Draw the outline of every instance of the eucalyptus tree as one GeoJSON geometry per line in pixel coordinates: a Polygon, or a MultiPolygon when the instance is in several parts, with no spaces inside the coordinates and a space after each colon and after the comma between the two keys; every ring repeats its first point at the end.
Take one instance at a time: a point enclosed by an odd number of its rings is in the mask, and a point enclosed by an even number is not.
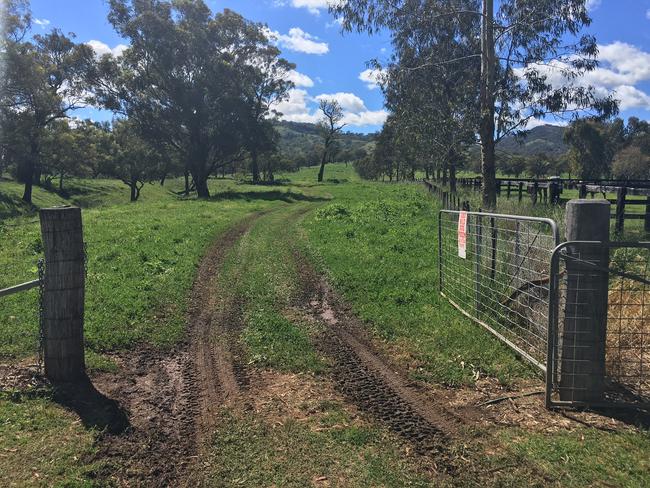
{"type": "MultiPolygon", "coordinates": [[[[280,114],[274,109],[282,101],[288,99],[289,91],[295,86],[289,79],[290,73],[296,66],[280,57],[280,52],[277,47],[270,45],[262,45],[252,58],[252,64],[247,68],[248,73],[243,91],[247,109],[246,115],[247,125],[244,138],[244,144],[250,155],[252,179],[254,184],[260,181],[259,154],[266,153],[270,156],[266,159],[270,162],[273,158],[268,154],[276,150],[277,134],[270,119],[280,114]]],[[[272,167],[269,162],[264,169],[267,175],[273,176],[272,167]]]]}
{"type": "Polygon", "coordinates": [[[130,190],[130,201],[135,202],[139,199],[141,191],[145,183],[158,177],[159,162],[164,158],[157,147],[140,136],[134,121],[126,120],[116,121],[113,128],[114,152],[110,171],[112,176],[122,181],[130,190]]]}
{"type": "MultiPolygon", "coordinates": [[[[594,88],[581,83],[580,76],[597,67],[597,45],[594,37],[579,34],[591,21],[587,9],[587,0],[501,0],[495,4],[494,0],[348,0],[332,5],[331,11],[341,17],[343,29],[374,32],[386,29],[391,31],[394,41],[418,19],[426,19],[435,33],[441,25],[456,21],[463,29],[455,40],[461,43],[474,43],[477,47],[469,54],[456,57],[451,50],[449,56],[439,57],[442,50],[438,50],[422,62],[422,66],[436,65],[458,70],[472,60],[479,60],[478,73],[471,76],[479,82],[475,85],[478,107],[476,131],[481,145],[481,168],[483,176],[483,204],[492,208],[496,203],[495,146],[505,135],[522,133],[531,119],[552,116],[573,118],[585,112],[605,118],[616,113],[618,103],[611,97],[600,97],[594,88]]],[[[420,40],[416,37],[412,40],[417,46],[420,40]]]]}
{"type": "Polygon", "coordinates": [[[43,139],[46,129],[56,121],[68,117],[70,112],[85,105],[88,99],[88,90],[94,66],[94,56],[91,47],[77,43],[57,29],[43,35],[28,36],[31,20],[28,2],[8,1],[3,4],[2,11],[3,20],[8,25],[3,32],[0,61],[4,71],[0,83],[0,108],[3,143],[13,157],[17,167],[17,177],[24,185],[23,200],[31,204],[33,185],[39,181],[42,170],[41,158],[43,139]]]}
{"type": "Polygon", "coordinates": [[[346,124],[341,123],[344,117],[343,111],[339,103],[335,100],[330,100],[324,99],[320,101],[319,108],[323,116],[318,124],[322,139],[323,148],[320,167],[318,175],[318,182],[323,182],[325,166],[331,157],[339,136],[346,124]]]}
{"type": "Polygon", "coordinates": [[[149,1],[110,0],[109,20],[120,35],[130,41],[130,47],[117,59],[106,57],[101,61],[101,81],[96,88],[98,102],[120,114],[136,120],[141,135],[149,140],[172,145],[184,160],[187,173],[191,174],[199,198],[209,198],[208,178],[218,168],[242,159],[246,146],[251,147],[249,135],[255,125],[265,124],[263,118],[274,98],[273,90],[284,91],[288,85],[256,75],[260,59],[266,59],[267,65],[285,65],[278,58],[279,53],[271,48],[263,25],[250,22],[229,9],[214,15],[202,0],[171,0],[149,1]],[[257,108],[251,106],[252,101],[257,101],[257,108]]]}

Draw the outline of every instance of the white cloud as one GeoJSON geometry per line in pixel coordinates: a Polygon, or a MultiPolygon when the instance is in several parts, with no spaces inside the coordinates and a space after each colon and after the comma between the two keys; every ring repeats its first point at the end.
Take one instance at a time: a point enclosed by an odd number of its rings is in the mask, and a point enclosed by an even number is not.
{"type": "Polygon", "coordinates": [[[319,115],[309,109],[308,104],[311,100],[306,90],[296,88],[289,92],[289,98],[277,104],[275,109],[282,114],[281,119],[294,122],[300,122],[315,123],[319,120],[319,115]]]}
{"type": "Polygon", "coordinates": [[[90,46],[95,52],[98,57],[100,57],[106,54],[111,54],[116,57],[121,56],[124,51],[129,47],[123,44],[119,44],[113,48],[111,48],[106,44],[100,41],[96,40],[89,40],[86,44],[90,46]]]}
{"type": "Polygon", "coordinates": [[[637,108],[643,108],[650,111],[650,95],[649,95],[635,87],[627,85],[616,87],[615,96],[620,102],[620,109],[625,110],[637,108]]]}
{"type": "Polygon", "coordinates": [[[34,24],[38,25],[42,28],[45,29],[51,23],[50,20],[46,19],[42,19],[34,18],[33,21],[34,24]]]}
{"type": "Polygon", "coordinates": [[[282,34],[276,31],[267,30],[267,37],[282,47],[297,52],[321,55],[329,52],[329,47],[327,43],[321,41],[317,38],[297,27],[289,29],[288,34],[282,34]]]}
{"type": "Polygon", "coordinates": [[[367,110],[356,114],[352,113],[345,114],[343,122],[351,126],[381,125],[385,122],[388,116],[388,112],[384,110],[374,111],[369,111],[367,110]]]}
{"type": "MultiPolygon", "coordinates": [[[[606,96],[614,92],[616,98],[620,100],[620,110],[639,108],[650,110],[650,96],[636,86],[644,82],[650,81],[650,54],[632,45],[622,42],[615,42],[610,44],[599,46],[599,54],[600,66],[594,70],[575,80],[565,77],[564,72],[568,67],[564,62],[554,61],[537,69],[547,76],[547,82],[556,87],[573,84],[580,86],[593,86],[601,96],[606,96]]],[[[520,77],[525,70],[517,70],[520,77]]]]}
{"type": "Polygon", "coordinates": [[[549,120],[542,119],[538,119],[530,119],[527,124],[526,127],[527,130],[530,130],[536,127],[547,125],[551,125],[555,126],[564,127],[568,125],[568,121],[564,120],[560,120],[548,119],[549,120]]]}
{"type": "Polygon", "coordinates": [[[336,18],[331,22],[327,22],[326,24],[326,28],[328,28],[339,27],[343,25],[343,18],[341,17],[337,18],[336,18]]]}
{"type": "Polygon", "coordinates": [[[316,103],[324,99],[333,99],[338,101],[342,108],[344,113],[344,117],[343,122],[350,126],[356,126],[379,125],[383,124],[387,117],[388,113],[384,110],[372,111],[367,109],[362,99],[351,93],[346,93],[322,94],[312,98],[306,90],[297,88],[290,91],[288,100],[278,103],[275,109],[282,114],[281,119],[294,122],[317,123],[321,118],[321,114],[316,103]]]}
{"type": "Polygon", "coordinates": [[[296,87],[305,87],[309,88],[314,86],[314,81],[308,76],[295,70],[291,70],[287,76],[287,80],[292,81],[296,87]]]}
{"type": "Polygon", "coordinates": [[[336,100],[344,111],[359,112],[366,110],[365,104],[361,98],[352,93],[339,92],[332,94],[322,94],[315,97],[316,101],[327,100],[336,100]]]}
{"type": "Polygon", "coordinates": [[[376,69],[368,69],[362,72],[361,72],[358,78],[366,84],[368,89],[373,90],[378,88],[381,78],[384,74],[382,70],[376,69]]]}
{"type": "Polygon", "coordinates": [[[592,10],[597,8],[601,5],[602,1],[603,0],[587,0],[587,2],[586,6],[588,10],[592,10]]]}
{"type": "Polygon", "coordinates": [[[297,8],[307,8],[309,12],[316,15],[320,15],[320,10],[328,8],[329,4],[329,0],[292,0],[292,5],[297,8]]]}

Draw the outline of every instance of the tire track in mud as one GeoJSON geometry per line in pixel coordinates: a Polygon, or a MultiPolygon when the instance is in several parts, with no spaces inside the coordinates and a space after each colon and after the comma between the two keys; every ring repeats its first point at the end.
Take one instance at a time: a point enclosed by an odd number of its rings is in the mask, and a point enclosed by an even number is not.
{"type": "Polygon", "coordinates": [[[294,258],[298,268],[302,293],[300,306],[310,318],[324,325],[324,330],[317,339],[317,346],[321,352],[332,360],[332,375],[338,389],[353,403],[387,425],[392,430],[410,442],[419,454],[432,454],[442,459],[441,470],[454,471],[453,464],[444,459],[451,457],[449,452],[450,442],[459,436],[459,430],[465,423],[463,418],[437,404],[430,398],[419,393],[411,381],[386,360],[369,341],[358,319],[346,311],[341,300],[322,277],[318,275],[307,258],[294,248],[294,258]]]}
{"type": "Polygon", "coordinates": [[[113,356],[120,367],[120,373],[98,375],[92,379],[98,389],[109,397],[118,401],[128,414],[130,426],[123,434],[105,434],[100,441],[98,452],[93,460],[108,461],[96,474],[99,478],[120,486],[188,486],[194,484],[192,470],[215,428],[219,407],[237,402],[241,389],[247,385],[246,369],[237,341],[230,340],[242,327],[242,309],[237,297],[220,288],[219,277],[228,254],[263,213],[259,212],[243,220],[216,239],[200,262],[190,295],[187,316],[186,341],[168,353],[146,347],[113,356]]]}

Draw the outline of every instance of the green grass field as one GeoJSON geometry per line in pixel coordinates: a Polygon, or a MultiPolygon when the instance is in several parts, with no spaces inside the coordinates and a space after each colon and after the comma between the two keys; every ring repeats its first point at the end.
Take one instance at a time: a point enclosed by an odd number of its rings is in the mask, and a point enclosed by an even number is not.
{"type": "MultiPolygon", "coordinates": [[[[316,169],[310,168],[286,176],[283,185],[257,187],[228,180],[211,180],[212,200],[182,199],[171,192],[180,182],[144,187],[142,201],[130,204],[124,186],[109,182],[78,182],[81,187],[97,189],[86,194],[87,200],[71,202],[38,190],[37,205],[77,202],[88,206],[83,213],[89,260],[88,267],[86,340],[90,366],[100,370],[114,367],[102,354],[116,350],[126,351],[142,342],[165,350],[183,338],[186,300],[199,260],[210,243],[231,226],[257,211],[266,211],[228,254],[220,280],[227,291],[243,298],[241,339],[249,366],[318,386],[327,380],[328,365],[314,348],[315,327],[295,315],[293,307],[298,291],[292,248],[298,247],[310,257],[361,318],[381,346],[407,368],[415,380],[471,390],[478,378],[492,378],[511,388],[538,379],[537,373],[476,325],[462,317],[439,296],[437,288],[437,203],[418,185],[362,182],[349,167],[334,165],[327,168],[325,184],[315,184],[316,169]]],[[[455,478],[435,475],[431,466],[415,455],[380,423],[354,413],[338,399],[318,402],[302,400],[295,407],[309,419],[304,422],[270,422],[250,412],[222,418],[203,477],[208,486],[308,486],[326,482],[334,486],[521,486],[522,479],[532,486],[650,486],[648,459],[650,436],[645,430],[614,433],[587,427],[534,433],[517,427],[486,427],[470,433],[457,449],[468,464],[455,478]],[[597,454],[605,453],[609,462],[604,466],[597,454]]],[[[93,486],[99,466],[87,461],[95,451],[99,433],[85,429],[73,415],[51,400],[47,391],[4,391],[0,396],[0,473],[11,473],[10,480],[20,486],[93,486]]],[[[21,214],[1,221],[0,287],[35,278],[37,261],[42,251],[33,209],[20,209],[21,214]]],[[[2,300],[0,308],[0,362],[14,362],[35,356],[37,339],[36,294],[32,292],[2,300]]],[[[17,185],[0,181],[2,200],[16,201],[17,185]]]]}

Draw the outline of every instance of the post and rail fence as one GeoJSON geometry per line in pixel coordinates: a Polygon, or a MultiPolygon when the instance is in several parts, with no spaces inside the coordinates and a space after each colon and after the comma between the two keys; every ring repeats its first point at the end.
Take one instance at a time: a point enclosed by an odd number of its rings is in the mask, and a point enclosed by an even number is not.
{"type": "MultiPolygon", "coordinates": [[[[579,199],[595,199],[598,194],[615,206],[615,210],[610,216],[615,222],[615,230],[617,234],[623,234],[626,220],[643,220],[644,231],[650,233],[650,180],[590,180],[566,179],[553,177],[546,179],[520,178],[498,178],[496,185],[498,195],[509,200],[516,197],[519,202],[524,201],[524,195],[528,195],[532,204],[536,205],[540,203],[556,205],[568,203],[569,199],[561,198],[564,190],[577,190],[579,199]],[[629,212],[631,207],[641,208],[642,212],[629,212]],[[607,198],[608,193],[616,194],[616,198],[607,198]]],[[[457,178],[457,186],[475,191],[480,191],[482,184],[482,177],[457,178]]]]}
{"type": "Polygon", "coordinates": [[[85,378],[84,342],[83,335],[85,284],[85,253],[81,209],[74,207],[59,207],[39,210],[41,233],[44,250],[44,258],[39,261],[39,279],[0,290],[0,298],[39,288],[39,364],[42,357],[46,376],[54,383],[73,382],[85,378]]]}

